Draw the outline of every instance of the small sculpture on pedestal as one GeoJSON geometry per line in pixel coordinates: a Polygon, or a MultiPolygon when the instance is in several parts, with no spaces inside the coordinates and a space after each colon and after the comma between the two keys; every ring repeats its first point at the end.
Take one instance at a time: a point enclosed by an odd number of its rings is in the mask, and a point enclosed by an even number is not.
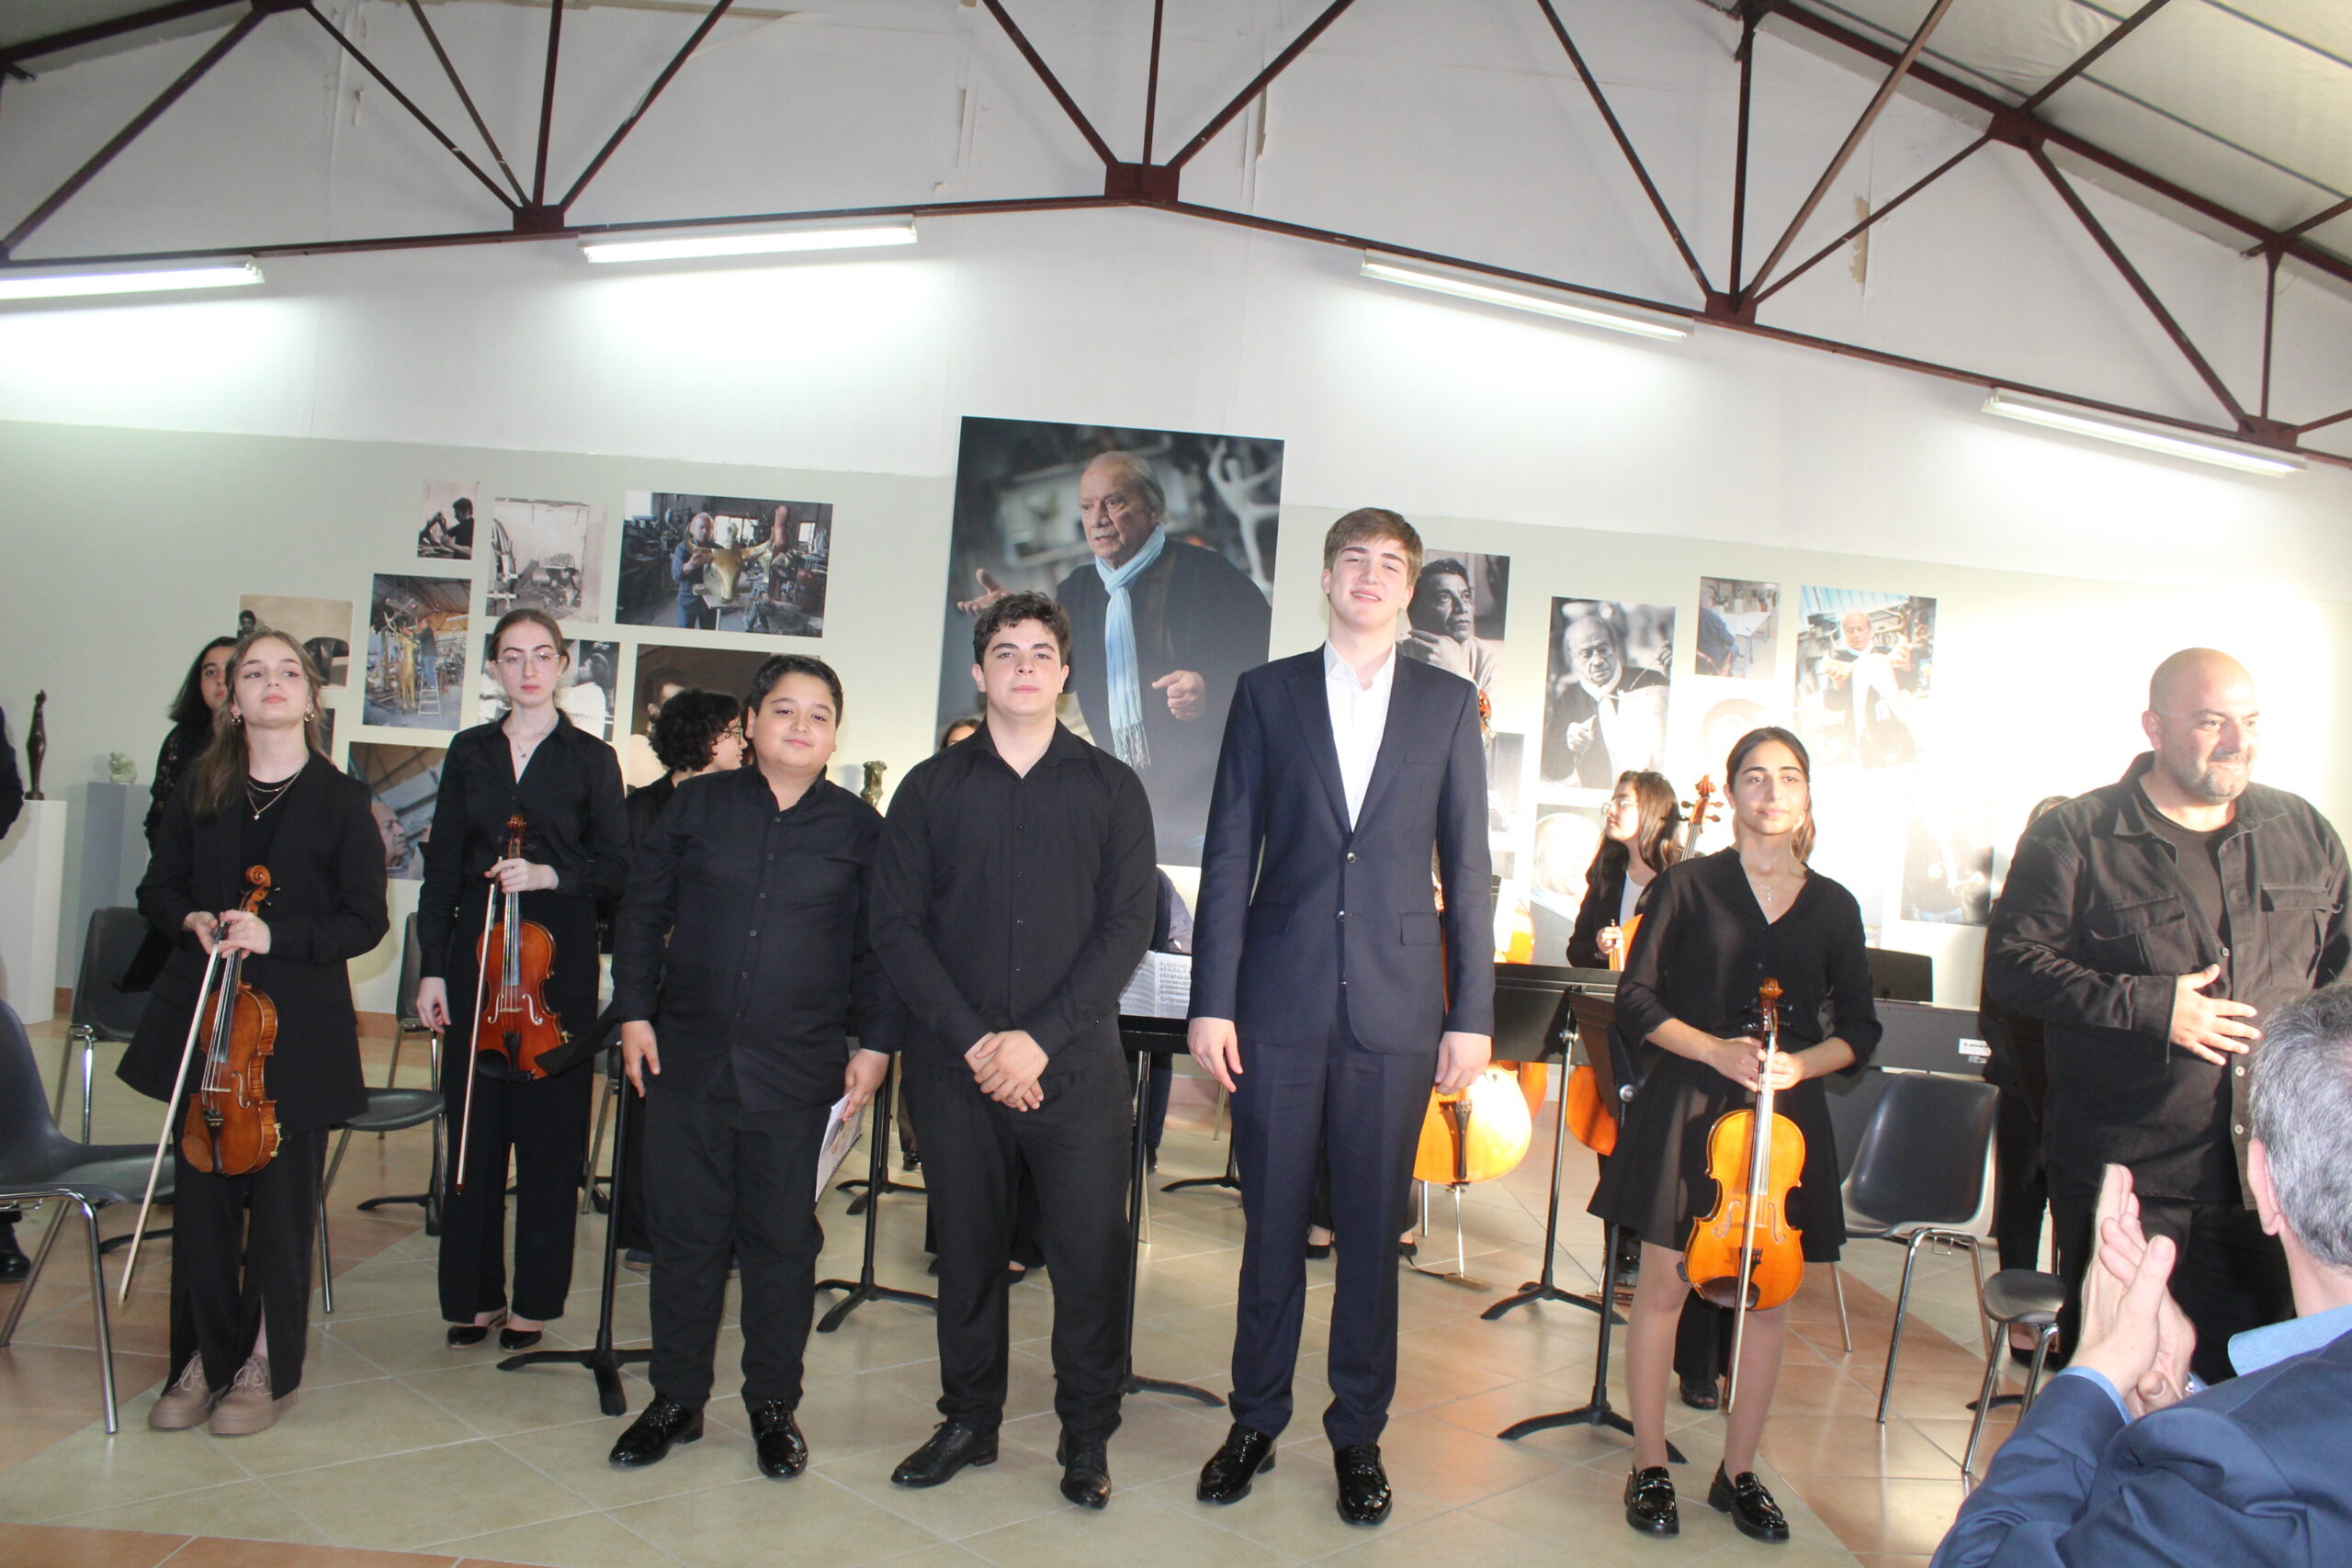
{"type": "Polygon", "coordinates": [[[869,761],[863,763],[865,779],[862,795],[866,803],[879,810],[884,790],[883,782],[888,764],[882,761],[869,761]]]}
{"type": "Polygon", "coordinates": [[[45,715],[46,691],[37,691],[35,704],[28,728],[27,746],[28,785],[25,796],[27,800],[44,800],[45,796],[40,788],[41,775],[47,747],[45,715]]]}
{"type": "Polygon", "coordinates": [[[130,754],[119,751],[109,752],[107,762],[109,781],[117,784],[129,784],[135,782],[137,774],[137,763],[130,754]]]}

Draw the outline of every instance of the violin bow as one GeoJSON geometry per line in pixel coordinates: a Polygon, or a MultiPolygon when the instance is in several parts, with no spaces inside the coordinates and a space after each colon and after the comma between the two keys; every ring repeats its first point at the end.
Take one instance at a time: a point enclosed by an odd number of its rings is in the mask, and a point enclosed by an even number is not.
{"type": "Polygon", "coordinates": [[[466,1082],[458,1158],[451,1176],[454,1193],[460,1195],[465,1191],[465,1170],[471,1127],[471,1108],[473,1102],[481,1015],[490,959],[488,942],[500,898],[494,888],[485,909],[477,986],[473,999],[473,1018],[465,1068],[466,1082]]]}
{"type": "Polygon", "coordinates": [[[159,1183],[160,1170],[174,1134],[201,1025],[207,998],[221,960],[217,942],[207,959],[180,1063],[146,1185],[144,1196],[119,1285],[119,1302],[127,1303],[141,1246],[159,1183]]]}

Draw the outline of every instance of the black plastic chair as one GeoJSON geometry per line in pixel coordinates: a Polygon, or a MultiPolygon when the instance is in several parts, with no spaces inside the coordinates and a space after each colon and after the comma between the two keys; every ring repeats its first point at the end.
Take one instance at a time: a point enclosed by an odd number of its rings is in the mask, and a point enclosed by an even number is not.
{"type": "Polygon", "coordinates": [[[432,1033],[414,1010],[422,974],[416,915],[413,912],[404,918],[400,987],[395,1008],[396,1030],[385,1088],[395,1088],[403,1047],[410,1035],[432,1033]]]}
{"type": "MultiPolygon", "coordinates": [[[[440,1188],[442,1141],[438,1119],[443,1111],[443,1099],[438,1089],[368,1089],[368,1110],[340,1125],[337,1144],[322,1182],[319,1214],[318,1265],[322,1314],[334,1312],[332,1278],[332,1259],[326,1216],[327,1199],[354,1133],[389,1134],[432,1122],[435,1123],[429,1191],[412,1201],[425,1202],[430,1213],[440,1188]]],[[[398,1200],[376,1199],[359,1206],[364,1210],[377,1203],[398,1200]]]]}
{"type": "MultiPolygon", "coordinates": [[[[152,1146],[82,1145],[68,1138],[53,1120],[40,1077],[32,1046],[16,1010],[0,1001],[0,1204],[14,1206],[55,1202],[62,1206],[47,1228],[0,1332],[0,1350],[8,1347],[63,1224],[63,1205],[80,1209],[87,1241],[104,1419],[109,1436],[119,1429],[110,1327],[96,1211],[133,1200],[128,1195],[144,1192],[153,1156],[152,1146]]],[[[157,1190],[157,1201],[170,1201],[171,1169],[167,1165],[157,1190]]]]}
{"type": "Polygon", "coordinates": [[[2020,1417],[2031,1407],[2057,1334],[2056,1321],[2067,1297],[2064,1280],[2056,1275],[2028,1269],[2006,1269],[1993,1274],[1981,1287],[1980,1299],[1986,1320],[2005,1331],[1995,1336],[1995,1348],[1988,1353],[1986,1369],[1962,1466],[1964,1480],[1974,1480],[1974,1461],[1985,1418],[1995,1404],[2013,1397],[1997,1394],[2007,1327],[2021,1325],[2036,1329],[2036,1344],[2021,1399],[2020,1417]]]}
{"type": "MultiPolygon", "coordinates": [[[[1984,1280],[1980,1247],[1989,1231],[1993,1199],[1992,1152],[1997,1088],[1982,1080],[1906,1072],[1887,1074],[1886,1090],[1872,1112],[1842,1189],[1849,1238],[1883,1240],[1905,1247],[1906,1254],[1876,1419],[1885,1423],[1919,1251],[1931,1242],[1962,1247],[1969,1253],[1981,1298],[1984,1280]]],[[[1842,1280],[1838,1280],[1838,1305],[1844,1321],[1842,1280]]]]}
{"type": "Polygon", "coordinates": [[[92,910],[73,995],[71,1019],[59,1070],[51,1112],[62,1125],[64,1097],[75,1051],[81,1054],[81,1142],[89,1143],[92,1130],[95,1047],[100,1040],[128,1045],[143,1016],[148,993],[121,991],[116,984],[144,943],[149,927],[136,908],[110,907],[92,910]]]}

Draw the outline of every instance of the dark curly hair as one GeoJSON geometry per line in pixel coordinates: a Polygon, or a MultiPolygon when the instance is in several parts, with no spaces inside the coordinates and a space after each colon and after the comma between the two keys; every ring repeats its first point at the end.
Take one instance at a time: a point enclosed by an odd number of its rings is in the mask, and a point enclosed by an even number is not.
{"type": "Polygon", "coordinates": [[[1062,664],[1068,665],[1071,641],[1070,624],[1066,611],[1051,597],[1036,591],[1010,593],[995,601],[977,617],[973,637],[975,664],[985,663],[987,649],[995,636],[1005,627],[1027,621],[1035,621],[1045,626],[1057,637],[1062,664]]]}
{"type": "Polygon", "coordinates": [[[677,693],[663,705],[650,730],[650,745],[658,760],[672,772],[697,773],[709,765],[715,747],[723,732],[742,716],[738,700],[716,691],[695,688],[677,693]]]}

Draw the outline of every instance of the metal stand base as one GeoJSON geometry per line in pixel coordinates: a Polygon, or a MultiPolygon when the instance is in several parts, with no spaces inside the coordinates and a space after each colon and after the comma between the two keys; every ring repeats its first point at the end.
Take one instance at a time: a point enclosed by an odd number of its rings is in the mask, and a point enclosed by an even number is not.
{"type": "MultiPolygon", "coordinates": [[[[586,1368],[593,1374],[601,1412],[609,1417],[626,1415],[628,1407],[620,1375],[622,1365],[650,1361],[650,1348],[616,1348],[614,1344],[614,1299],[619,1256],[618,1235],[621,1207],[628,1197],[617,1160],[611,1184],[611,1211],[604,1248],[601,1294],[596,1338],[591,1347],[575,1350],[533,1350],[512,1355],[495,1363],[502,1372],[539,1365],[570,1365],[586,1368]]],[[[615,1124],[615,1147],[618,1149],[631,1113],[632,1096],[624,1084],[618,1099],[615,1124]]],[[[418,1200],[380,1199],[378,1202],[418,1200]]],[[[435,1213],[434,1206],[427,1205],[428,1218],[435,1213]]]]}
{"type": "Polygon", "coordinates": [[[1242,1190],[1234,1156],[1229,1145],[1227,1160],[1223,1173],[1216,1177],[1185,1179],[1164,1184],[1160,1190],[1165,1193],[1202,1188],[1219,1188],[1238,1192],[1242,1190]]]}
{"type": "Polygon", "coordinates": [[[878,1205],[872,1201],[876,1193],[922,1192],[926,1190],[890,1181],[888,1171],[890,1117],[899,1061],[894,1056],[872,1102],[868,1176],[862,1180],[839,1182],[835,1190],[864,1189],[848,1212],[854,1215],[864,1213],[865,1224],[861,1268],[857,1280],[828,1279],[816,1283],[817,1292],[841,1291],[846,1293],[818,1321],[817,1333],[834,1333],[858,1306],[873,1301],[891,1301],[937,1309],[934,1295],[877,1284],[875,1270],[878,1228],[878,1205]]]}
{"type": "MultiPolygon", "coordinates": [[[[1227,1401],[1208,1390],[1185,1382],[1137,1375],[1134,1367],[1136,1306],[1146,1188],[1149,1159],[1148,1134],[1150,1084],[1153,1053],[1142,1050],[1136,1054],[1133,1154],[1128,1207],[1129,1248],[1125,1294],[1125,1393],[1156,1393],[1191,1399],[1212,1407],[1223,1408],[1227,1401]]],[[[1194,1179],[1172,1184],[1163,1191],[1186,1186],[1222,1185],[1238,1189],[1229,1156],[1226,1178],[1194,1179]]]]}
{"type": "MultiPolygon", "coordinates": [[[[1593,1383],[1589,1404],[1571,1410],[1526,1418],[1505,1428],[1497,1436],[1513,1441],[1536,1432],[1579,1425],[1604,1427],[1633,1435],[1634,1429],[1630,1420],[1613,1411],[1608,1397],[1608,1366],[1612,1327],[1618,1320],[1613,1313],[1600,1313],[1593,1383]]],[[[1612,1224],[1605,1232],[1606,1258],[1603,1293],[1613,1292],[1617,1270],[1619,1231],[1612,1224]]],[[[1669,1440],[1666,1445],[1669,1462],[1679,1464],[1689,1461],[1669,1440]]]]}
{"type": "MultiPolygon", "coordinates": [[[[1561,1289],[1555,1282],[1561,1190],[1564,1170],[1565,1145],[1568,1140],[1566,1084],[1563,1080],[1558,1093],[1555,1144],[1542,1267],[1539,1279],[1523,1283],[1518,1292],[1495,1303],[1480,1314],[1483,1321],[1495,1321],[1520,1305],[1546,1301],[1576,1305],[1623,1323],[1606,1300],[1606,1291],[1600,1296],[1577,1295],[1561,1289]]],[[[1567,1071],[1564,1053],[1562,1069],[1567,1071]]],[[[1611,1270],[1613,1278],[1613,1257],[1611,1270]]]]}

